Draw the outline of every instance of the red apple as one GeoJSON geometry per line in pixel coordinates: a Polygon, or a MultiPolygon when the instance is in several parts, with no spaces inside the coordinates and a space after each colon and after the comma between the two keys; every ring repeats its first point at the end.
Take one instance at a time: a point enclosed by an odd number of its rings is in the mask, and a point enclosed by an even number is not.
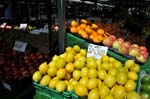
{"type": "Polygon", "coordinates": [[[9,66],[6,66],[2,69],[4,69],[4,72],[8,72],[12,70],[11,69],[9,66]]]}
{"type": "Polygon", "coordinates": [[[32,60],[36,59],[36,55],[33,53],[31,53],[30,56],[32,60]]]}
{"type": "Polygon", "coordinates": [[[115,49],[119,50],[119,49],[123,43],[124,42],[123,39],[119,38],[120,39],[115,40],[113,43],[112,47],[115,49]]]}
{"type": "Polygon", "coordinates": [[[139,48],[135,47],[131,47],[129,50],[129,55],[135,57],[139,55],[140,55],[140,51],[139,48]]]}
{"type": "Polygon", "coordinates": [[[22,71],[26,71],[27,70],[26,67],[21,67],[20,69],[21,73],[22,71]]]}
{"type": "Polygon", "coordinates": [[[20,71],[17,71],[13,73],[14,80],[15,79],[17,79],[21,76],[20,71]]]}
{"type": "Polygon", "coordinates": [[[116,40],[116,36],[114,35],[110,35],[109,38],[114,41],[116,40]]]}
{"type": "Polygon", "coordinates": [[[111,47],[113,43],[116,39],[116,37],[114,35],[110,35],[108,38],[104,39],[103,44],[110,47],[110,45],[111,47]]]}
{"type": "Polygon", "coordinates": [[[30,74],[28,71],[22,71],[21,73],[23,77],[27,77],[31,75],[30,74]]]}
{"type": "Polygon", "coordinates": [[[136,58],[139,62],[144,63],[145,63],[147,59],[143,56],[145,55],[139,54],[141,55],[136,56],[136,58]]]}
{"type": "Polygon", "coordinates": [[[144,46],[140,46],[140,50],[143,51],[147,52],[147,48],[144,46]]]}
{"type": "Polygon", "coordinates": [[[126,40],[123,44],[123,46],[127,47],[129,49],[131,47],[131,43],[127,41],[126,40]]]}
{"type": "Polygon", "coordinates": [[[140,47],[136,44],[132,44],[131,47],[131,48],[134,47],[138,48],[140,47]]]}
{"type": "Polygon", "coordinates": [[[122,45],[119,49],[118,51],[122,54],[127,55],[128,55],[129,51],[129,47],[128,49],[127,47],[122,45]]]}
{"type": "Polygon", "coordinates": [[[123,40],[125,39],[121,38],[116,39],[118,40],[122,43],[125,41],[123,40]]]}
{"type": "Polygon", "coordinates": [[[140,53],[141,54],[147,59],[148,57],[148,52],[146,52],[143,50],[141,50],[140,53]]]}
{"type": "Polygon", "coordinates": [[[13,67],[12,70],[14,72],[18,71],[18,67],[13,67]]]}

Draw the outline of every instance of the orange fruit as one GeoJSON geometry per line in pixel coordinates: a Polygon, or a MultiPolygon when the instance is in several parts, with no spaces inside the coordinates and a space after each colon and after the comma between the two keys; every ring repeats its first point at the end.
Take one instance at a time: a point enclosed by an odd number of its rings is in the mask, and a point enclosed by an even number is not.
{"type": "Polygon", "coordinates": [[[98,27],[98,25],[94,23],[91,25],[93,29],[97,29],[98,27]]]}
{"type": "Polygon", "coordinates": [[[83,19],[81,19],[81,23],[87,24],[89,22],[87,20],[83,19]]]}
{"type": "Polygon", "coordinates": [[[97,32],[93,31],[92,34],[93,35],[95,36],[93,37],[97,37],[98,36],[97,32]]]}
{"type": "Polygon", "coordinates": [[[103,29],[98,29],[97,32],[99,35],[103,35],[105,33],[103,29]]]}
{"type": "Polygon", "coordinates": [[[75,27],[79,25],[78,24],[77,21],[73,20],[71,22],[71,26],[75,27]]]}
{"type": "Polygon", "coordinates": [[[100,42],[104,40],[104,37],[100,35],[97,36],[97,37],[100,41],[100,42]]]}
{"type": "Polygon", "coordinates": [[[89,34],[93,33],[92,32],[92,29],[90,27],[86,27],[88,28],[85,28],[85,31],[89,34]]]}
{"type": "Polygon", "coordinates": [[[81,30],[80,26],[78,26],[77,29],[78,31],[81,30]]]}
{"type": "Polygon", "coordinates": [[[88,39],[89,35],[88,37],[88,34],[84,31],[81,35],[83,38],[88,39]]]}
{"type": "Polygon", "coordinates": [[[82,29],[80,29],[78,30],[78,34],[80,34],[80,35],[84,33],[82,32],[86,32],[82,29]]]}
{"type": "Polygon", "coordinates": [[[73,33],[77,33],[78,31],[78,29],[77,28],[73,26],[73,27],[70,28],[70,31],[73,33]]]}
{"type": "Polygon", "coordinates": [[[86,24],[82,23],[81,22],[80,27],[82,29],[84,29],[88,26],[86,24]]]}
{"type": "Polygon", "coordinates": [[[93,40],[94,43],[100,43],[100,41],[96,36],[93,40]]]}

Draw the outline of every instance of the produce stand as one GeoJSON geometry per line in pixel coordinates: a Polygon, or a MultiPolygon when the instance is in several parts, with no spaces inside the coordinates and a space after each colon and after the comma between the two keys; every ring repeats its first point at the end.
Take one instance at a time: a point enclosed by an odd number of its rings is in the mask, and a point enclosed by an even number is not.
{"type": "MultiPolygon", "coordinates": [[[[39,98],[44,97],[46,99],[58,99],[56,98],[68,99],[72,98],[73,99],[87,99],[87,97],[78,97],[75,93],[74,91],[69,91],[59,92],[54,89],[50,88],[46,86],[46,87],[41,86],[39,83],[33,82],[33,84],[36,90],[36,94],[34,98],[37,99],[41,99],[39,98]]],[[[87,49],[88,45],[89,43],[90,45],[90,42],[76,36],[70,33],[66,33],[67,37],[67,47],[73,47],[74,45],[78,45],[82,48],[87,49]]],[[[129,59],[130,58],[124,57],[124,56],[117,53],[111,50],[108,50],[107,55],[108,55],[115,58],[116,59],[122,62],[123,63],[129,59]]],[[[144,70],[148,73],[149,71],[150,73],[149,67],[150,62],[149,57],[146,62],[144,64],[140,64],[138,63],[140,66],[141,70],[144,70]]],[[[136,85],[136,90],[139,94],[140,93],[141,75],[141,71],[140,71],[138,75],[139,77],[140,78],[136,81],[137,87],[136,85]]]]}
{"type": "MultiPolygon", "coordinates": [[[[11,49],[12,48],[15,41],[18,40],[26,42],[28,42],[28,46],[26,46],[30,49],[29,51],[36,47],[38,49],[34,49],[37,51],[37,50],[41,52],[44,58],[44,59],[39,58],[39,59],[35,61],[39,61],[39,64],[35,64],[36,62],[33,61],[32,65],[36,65],[37,67],[35,67],[37,71],[39,69],[38,66],[40,66],[40,63],[42,63],[46,61],[48,64],[52,59],[53,55],[59,53],[60,55],[64,52],[66,47],[74,47],[72,46],[77,45],[82,48],[87,50],[89,44],[94,44],[100,46],[105,46],[101,41],[101,43],[96,43],[86,38],[82,38],[78,33],[77,35],[72,33],[66,33],[64,9],[64,0],[57,0],[56,3],[57,3],[58,15],[58,21],[59,31],[53,31],[51,27],[52,23],[51,17],[52,13],[51,12],[52,8],[51,7],[49,8],[51,9],[47,10],[48,14],[48,31],[45,32],[45,31],[35,35],[36,34],[29,33],[31,32],[27,30],[15,29],[0,29],[0,36],[3,40],[3,38],[7,38],[6,41],[10,44],[9,49],[11,45],[11,49]]],[[[83,99],[87,99],[87,97],[78,97],[74,90],[70,91],[58,92],[58,91],[47,86],[43,86],[39,83],[35,82],[31,79],[31,75],[36,71],[34,70],[35,71],[29,74],[31,74],[29,79],[27,75],[14,80],[6,81],[2,79],[0,83],[3,84],[3,83],[7,84],[11,87],[11,91],[7,91],[10,89],[3,85],[6,89],[8,89],[5,94],[10,93],[11,99],[26,99],[29,98],[25,96],[31,95],[32,98],[34,93],[34,99],[83,99]],[[25,83],[24,82],[28,82],[29,80],[29,84],[25,83]],[[26,87],[22,89],[22,86],[26,87]],[[27,85],[28,86],[25,86],[23,85],[27,85]]],[[[135,60],[135,61],[140,67],[140,71],[138,74],[138,79],[136,82],[136,92],[140,93],[142,74],[144,70],[148,75],[150,72],[150,58],[148,57],[146,61],[147,62],[141,63],[139,62],[135,60]]],[[[119,53],[115,50],[111,48],[108,48],[108,50],[107,55],[114,58],[118,60],[122,63],[130,59],[133,59],[133,57],[129,57],[128,55],[123,55],[119,53]]],[[[37,14],[36,18],[38,19],[38,6],[39,0],[36,3],[37,10],[36,13],[37,14]]],[[[99,0],[94,0],[94,4],[96,9],[97,9],[97,1],[99,0]]],[[[47,2],[47,7],[51,6],[51,3],[49,1],[45,1],[47,2]]],[[[122,34],[125,35],[125,38],[129,37],[128,32],[124,32],[128,34],[122,34]]],[[[118,32],[112,30],[111,32],[113,33],[117,33],[118,32]]],[[[28,6],[29,8],[29,0],[27,0],[28,6]]],[[[117,37],[122,37],[120,33],[117,37]]],[[[0,94],[0,98],[4,98],[5,97],[1,97],[1,92],[0,94]]],[[[30,11],[28,11],[28,14],[31,14],[30,11]]],[[[127,39],[131,41],[132,38],[127,39]]],[[[5,64],[0,64],[0,66],[4,65],[5,64]]],[[[115,25],[113,24],[115,29],[116,29],[115,25]]],[[[136,42],[136,39],[132,41],[136,42]]],[[[110,28],[109,26],[105,28],[110,28]]],[[[111,22],[109,21],[111,23],[112,23],[112,19],[111,22]]],[[[83,4],[84,2],[84,0],[83,0],[83,4]]],[[[5,49],[6,48],[2,49],[5,50],[5,49]]],[[[2,67],[0,67],[0,68],[4,68],[2,67]]],[[[6,64],[9,65],[11,64],[6,64]]]]}

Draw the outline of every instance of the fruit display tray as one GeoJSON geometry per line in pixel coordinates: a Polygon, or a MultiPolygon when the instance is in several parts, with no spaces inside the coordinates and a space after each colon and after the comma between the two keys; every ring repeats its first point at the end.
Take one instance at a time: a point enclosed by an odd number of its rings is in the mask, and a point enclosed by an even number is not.
{"type": "MultiPolygon", "coordinates": [[[[80,46],[82,48],[88,49],[86,48],[88,48],[88,44],[91,43],[93,44],[105,46],[101,43],[94,43],[90,40],[81,38],[79,35],[70,33],[67,33],[67,46],[72,46],[76,44],[80,46]]],[[[118,55],[123,57],[120,57],[124,59],[122,60],[126,59],[124,60],[131,59],[135,60],[135,62],[141,65],[142,65],[146,64],[144,63],[139,62],[136,58],[128,55],[124,55],[120,53],[115,49],[111,47],[109,47],[109,51],[116,53],[113,55],[117,55],[118,57],[118,55]]],[[[118,59],[120,59],[119,57],[118,59]]],[[[148,59],[147,60],[148,62],[148,59]]]]}
{"type": "Polygon", "coordinates": [[[81,38],[70,33],[65,34],[67,35],[67,46],[79,45],[82,49],[83,48],[87,49],[89,42],[81,38]]]}
{"type": "Polygon", "coordinates": [[[70,99],[72,97],[71,94],[72,93],[66,92],[62,92],[60,93],[53,89],[45,86],[41,86],[39,83],[33,82],[33,85],[36,91],[36,96],[35,94],[34,99],[70,99]]]}
{"type": "Polygon", "coordinates": [[[109,51],[110,50],[116,53],[116,54],[120,54],[119,55],[127,58],[128,59],[133,59],[136,63],[141,64],[145,64],[143,63],[142,63],[136,59],[136,58],[129,55],[125,55],[120,53],[115,49],[111,47],[109,47],[109,51]]]}

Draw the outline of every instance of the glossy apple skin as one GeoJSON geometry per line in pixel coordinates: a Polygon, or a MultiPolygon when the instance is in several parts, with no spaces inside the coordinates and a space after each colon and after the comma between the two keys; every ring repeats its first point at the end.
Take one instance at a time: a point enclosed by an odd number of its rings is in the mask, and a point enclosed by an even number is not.
{"type": "Polygon", "coordinates": [[[140,46],[140,50],[143,51],[147,52],[147,48],[144,46],[140,46]]]}
{"type": "Polygon", "coordinates": [[[112,35],[111,35],[103,41],[103,44],[109,47],[111,47],[113,43],[116,39],[116,36],[112,35]]]}
{"type": "Polygon", "coordinates": [[[140,51],[139,48],[135,47],[131,47],[129,50],[129,55],[135,57],[139,55],[140,55],[140,51]]]}
{"type": "Polygon", "coordinates": [[[147,59],[146,59],[144,55],[140,54],[141,55],[136,56],[136,58],[139,62],[144,63],[145,63],[147,59]]]}

